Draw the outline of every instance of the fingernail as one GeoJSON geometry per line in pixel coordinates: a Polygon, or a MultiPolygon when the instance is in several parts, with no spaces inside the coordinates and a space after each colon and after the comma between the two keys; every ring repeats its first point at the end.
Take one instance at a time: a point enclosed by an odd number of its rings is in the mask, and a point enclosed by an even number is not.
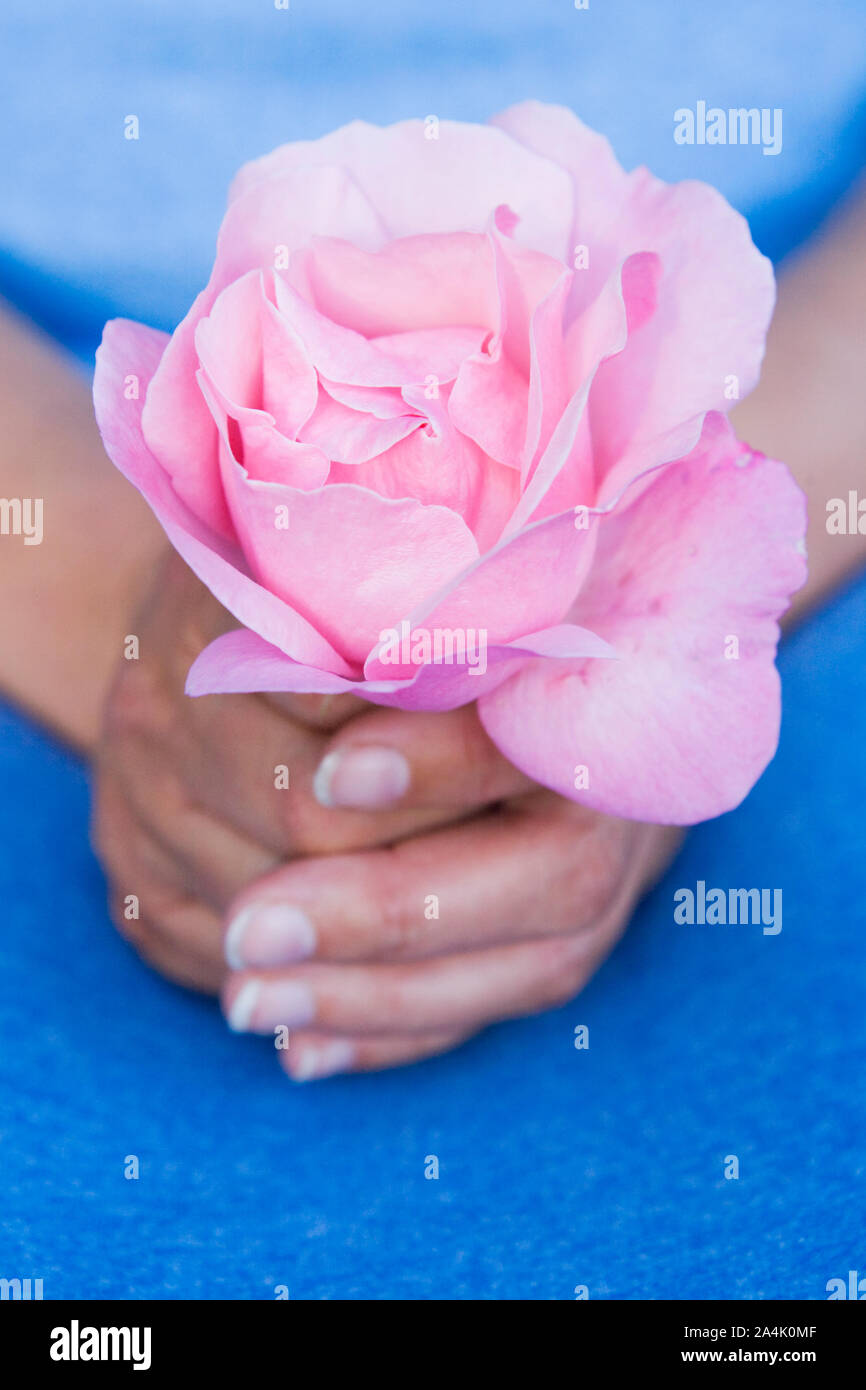
{"type": "Polygon", "coordinates": [[[316,943],[316,934],[312,922],[302,910],[290,904],[272,902],[252,904],[242,909],[232,921],[227,930],[224,945],[225,958],[231,969],[237,970],[249,967],[269,967],[293,963],[307,958],[313,953],[316,943]]]}
{"type": "Polygon", "coordinates": [[[237,1032],[270,1033],[275,1027],[298,1028],[310,1024],[315,1016],[315,1001],[311,989],[303,983],[292,980],[249,980],[242,986],[228,1012],[227,1021],[230,1028],[237,1032]]]}
{"type": "Polygon", "coordinates": [[[369,746],[339,749],[327,754],[318,767],[313,780],[314,795],[322,806],[361,809],[377,809],[389,806],[398,801],[408,789],[411,774],[409,764],[403,755],[394,749],[369,746]]]}
{"type": "Polygon", "coordinates": [[[334,1039],[318,1046],[306,1046],[295,1062],[293,1058],[290,1064],[292,1079],[299,1081],[324,1078],[351,1069],[355,1062],[357,1053],[355,1045],[344,1039],[334,1039]]]}
{"type": "Polygon", "coordinates": [[[233,1031],[240,1032],[247,1031],[256,1004],[260,989],[259,981],[248,981],[241,988],[229,1010],[227,1016],[228,1025],[233,1031]]]}

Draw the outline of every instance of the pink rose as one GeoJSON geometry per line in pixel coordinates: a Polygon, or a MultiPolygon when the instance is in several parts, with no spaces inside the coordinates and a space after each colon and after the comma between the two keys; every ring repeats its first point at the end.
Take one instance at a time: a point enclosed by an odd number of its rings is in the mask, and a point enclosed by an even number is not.
{"type": "Polygon", "coordinates": [[[723,413],[756,384],[775,292],[771,265],[753,246],[745,221],[708,185],[664,185],[642,168],[625,175],[606,142],[564,109],[526,102],[482,126],[412,121],[382,129],[357,122],[318,141],[290,144],[242,168],[233,185],[210,281],[172,337],[122,319],[108,324],[97,359],[94,402],[107,451],[145,496],[181,555],[243,626],[211,643],[190,669],[187,692],[349,691],[378,704],[443,711],[477,699],[482,723],[503,754],[538,782],[609,814],[687,824],[737,805],[773,755],[778,735],[777,619],[804,578],[804,500],[783,466],[738,444],[723,413]]]}

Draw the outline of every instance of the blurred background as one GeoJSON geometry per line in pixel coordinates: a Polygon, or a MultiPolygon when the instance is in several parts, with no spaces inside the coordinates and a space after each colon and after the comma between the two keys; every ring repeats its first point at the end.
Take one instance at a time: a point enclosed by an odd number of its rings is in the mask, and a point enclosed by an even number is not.
{"type": "MultiPolygon", "coordinates": [[[[278,1070],[267,1042],[229,1036],[215,1007],[150,975],[109,928],[100,873],[87,846],[87,770],[19,714],[0,706],[0,1234],[0,1276],[43,1278],[46,1297],[271,1298],[280,1284],[295,1298],[573,1298],[579,1285],[593,1298],[824,1298],[827,1280],[865,1267],[863,1086],[866,893],[861,792],[866,746],[866,583],[854,583],[787,643],[782,654],[785,708],[781,753],[741,809],[697,830],[602,972],[572,1005],[543,1017],[499,1026],[453,1055],[400,1072],[294,1088],[278,1070]],[[782,933],[676,926],[672,892],[699,879],[718,885],[776,884],[785,894],[782,933]],[[125,1156],[139,1156],[140,1180],[124,1180],[125,1156]],[[439,1157],[439,1180],[424,1179],[427,1156],[439,1157]],[[574,1048],[578,1026],[589,1027],[589,1049],[574,1048]],[[739,1157],[739,1179],[724,1178],[728,1156],[739,1157]]],[[[269,0],[5,1],[0,14],[0,293],[46,329],[89,371],[104,319],[119,313],[171,330],[207,278],[228,184],[239,164],[289,140],[314,137],[358,116],[381,123],[412,116],[480,120],[525,96],[564,103],[608,136],[626,169],[644,162],[664,179],[705,178],[749,217],[757,244],[777,262],[809,236],[859,173],[866,153],[866,34],[863,0],[730,0],[722,6],[599,0],[578,11],[571,0],[368,0],[292,0],[285,11],[269,0]],[[674,110],[707,105],[782,109],[783,147],[676,145],[674,110]],[[123,138],[127,116],[138,116],[139,139],[123,138]]]]}
{"type": "Polygon", "coordinates": [[[263,0],[81,0],[73,9],[59,0],[4,0],[2,22],[4,120],[0,132],[0,241],[8,259],[0,289],[20,300],[27,294],[55,331],[91,354],[111,309],[171,329],[207,278],[228,184],[239,164],[291,139],[313,138],[356,117],[380,123],[429,114],[478,121],[527,96],[567,105],[609,138],[625,168],[645,163],[663,179],[707,178],[750,218],[759,247],[776,260],[812,230],[829,204],[849,183],[866,149],[866,30],[862,0],[730,1],[721,7],[632,0],[595,0],[582,12],[569,0],[414,0],[291,0],[287,11],[263,0]],[[700,101],[727,107],[783,108],[784,142],[780,156],[764,156],[759,147],[678,145],[672,139],[674,110],[700,101]],[[139,117],[140,139],[123,139],[125,116],[139,117]]]}

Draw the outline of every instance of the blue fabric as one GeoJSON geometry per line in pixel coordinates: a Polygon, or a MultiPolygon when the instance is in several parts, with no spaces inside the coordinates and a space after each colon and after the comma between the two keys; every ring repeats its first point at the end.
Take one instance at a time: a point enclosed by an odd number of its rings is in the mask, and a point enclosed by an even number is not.
{"type": "MultiPolygon", "coordinates": [[[[570,1298],[584,1284],[592,1297],[825,1297],[825,1283],[866,1260],[862,1199],[866,862],[862,850],[862,786],[866,754],[866,582],[857,584],[793,638],[781,656],[786,709],[780,754],[742,809],[694,832],[665,881],[643,905],[623,942],[579,1000],[547,1016],[497,1027],[451,1056],[390,1074],[293,1087],[277,1068],[269,1043],[228,1035],[215,1006],[169,985],[143,968],[108,926],[100,873],[86,845],[88,792],[84,768],[16,713],[0,711],[0,956],[0,1192],[0,1276],[43,1278],[46,1297],[272,1298],[281,1284],[296,1298],[570,1298]],[[782,888],[783,930],[676,925],[672,894],[701,880],[710,886],[782,888]],[[124,1158],[139,1156],[140,1180],[124,1179],[124,1158]],[[439,1181],[423,1177],[428,1154],[440,1159],[439,1181]],[[589,1050],[572,1045],[579,1024],[589,1026],[589,1050]],[[726,1156],[739,1158],[740,1178],[724,1179],[726,1156]]],[[[866,50],[861,4],[730,3],[720,8],[595,2],[585,14],[562,4],[438,2],[431,6],[293,1],[288,13],[231,0],[149,0],[148,6],[6,2],[1,18],[3,89],[0,287],[85,358],[112,309],[171,326],[203,280],[228,178],[241,159],[360,115],[379,120],[429,113],[476,118],[527,94],[565,101],[611,135],[624,163],[646,162],[663,175],[711,179],[750,214],[761,244],[780,256],[814,225],[860,164],[866,50]],[[672,111],[700,100],[784,108],[785,147],[777,159],[750,148],[702,150],[674,146],[672,111]],[[140,115],[141,141],[122,140],[125,115],[140,115]]]]}
{"type": "Polygon", "coordinates": [[[277,11],[270,0],[138,0],[134,3],[4,0],[0,16],[3,119],[0,123],[0,289],[85,357],[93,355],[105,317],[118,312],[171,329],[207,278],[229,181],[240,163],[291,139],[312,138],[358,116],[381,123],[430,113],[477,121],[526,96],[565,103],[608,136],[625,168],[645,163],[663,178],[698,177],[712,182],[751,218],[757,242],[776,259],[802,239],[859,168],[866,145],[866,36],[862,0],[730,0],[716,7],[673,0],[592,0],[589,11],[577,12],[568,0],[446,0],[408,5],[402,0],[291,0],[290,11],[277,11]],[[673,143],[673,112],[703,99],[710,105],[783,109],[783,149],[775,158],[752,146],[681,146],[673,143]],[[139,140],[124,139],[124,119],[139,117],[139,140]]]}

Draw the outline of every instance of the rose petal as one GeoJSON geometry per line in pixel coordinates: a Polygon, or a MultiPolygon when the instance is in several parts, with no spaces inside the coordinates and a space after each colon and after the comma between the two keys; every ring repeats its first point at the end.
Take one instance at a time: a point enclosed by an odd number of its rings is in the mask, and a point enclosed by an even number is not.
{"type": "Polygon", "coordinates": [[[477,544],[460,516],[443,506],[425,506],[414,499],[389,500],[363,487],[332,482],[318,490],[309,492],[250,478],[232,455],[229,436],[223,435],[220,459],[224,486],[232,520],[251,569],[260,583],[293,607],[318,629],[346,660],[360,666],[380,634],[420,594],[434,593],[450,576],[464,569],[478,556],[477,544]],[[340,564],[334,564],[334,546],[340,544],[340,564]]]}
{"type": "MultiPolygon", "coordinates": [[[[264,296],[261,272],[253,271],[226,288],[217,298],[209,315],[200,320],[195,332],[196,351],[202,365],[196,375],[199,383],[205,378],[212,389],[206,394],[216,426],[227,429],[230,420],[238,430],[243,462],[251,477],[308,489],[323,486],[329,475],[329,457],[311,441],[297,442],[280,431],[272,414],[254,404],[263,398],[264,338],[266,332],[271,346],[280,345],[280,328],[270,319],[273,309],[264,296]]],[[[300,351],[292,353],[288,337],[281,342],[286,351],[278,360],[286,375],[285,389],[296,401],[294,421],[286,419],[287,425],[303,420],[311,392],[314,400],[318,389],[315,371],[300,351]],[[290,358],[296,370],[290,376],[290,358]]]]}
{"type": "MultiPolygon", "coordinates": [[[[243,167],[233,183],[230,198],[239,200],[264,181],[282,178],[325,165],[349,170],[371,205],[379,211],[391,239],[423,234],[484,231],[492,209],[506,203],[520,220],[517,236],[521,242],[563,260],[568,250],[573,211],[571,179],[555,160],[536,154],[496,127],[439,120],[436,125],[412,119],[382,129],[357,120],[317,140],[290,143],[243,167]]],[[[335,231],[357,245],[362,239],[335,231]]]]}
{"type": "MultiPolygon", "coordinates": [[[[429,664],[415,670],[411,678],[387,677],[355,681],[294,662],[255,634],[243,629],[221,635],[198,656],[187,676],[186,693],[194,697],[208,694],[289,691],[299,693],[350,693],[375,704],[410,709],[443,711],[456,708],[495,688],[535,658],[571,660],[576,655],[606,658],[615,655],[608,645],[593,634],[572,626],[564,626],[526,637],[509,646],[491,647],[484,652],[484,666],[429,664]]],[[[386,674],[390,667],[378,661],[375,669],[386,674]]],[[[479,655],[477,648],[471,652],[473,659],[479,655]]]]}
{"type": "Polygon", "coordinates": [[[252,269],[273,269],[283,248],[290,252],[307,244],[316,232],[350,237],[352,241],[372,249],[385,241],[379,218],[350,175],[339,168],[288,168],[279,180],[260,179],[230,203],[219,234],[216,258],[210,280],[169,342],[150,384],[142,418],[142,427],[146,443],[174,481],[176,491],[203,520],[225,537],[232,533],[219,481],[218,436],[196,383],[197,358],[194,337],[198,321],[209,313],[220,291],[252,269]]]}
{"type": "Polygon", "coordinates": [[[145,497],[176,549],[221,603],[238,619],[295,659],[330,671],[347,673],[350,668],[317,629],[275,595],[258,585],[250,576],[237,545],[212,531],[177,495],[166,472],[146,447],[141,427],[141,397],[127,399],[126,384],[133,380],[145,386],[160,362],[167,336],[124,319],[107,323],[97,355],[94,382],[94,407],[105,447],[113,462],[145,497]]]}
{"type": "Polygon", "coordinates": [[[536,663],[481,701],[479,711],[486,731],[509,760],[542,784],[606,813],[661,823],[688,824],[722,813],[739,803],[773,755],[778,737],[779,692],[774,660],[780,615],[806,575],[801,546],[805,524],[804,499],[784,466],[739,446],[721,416],[710,416],[700,443],[690,458],[662,469],[635,502],[600,518],[598,548],[589,578],[569,616],[611,642],[620,658],[617,662],[554,664],[536,663]],[[588,768],[589,786],[575,791],[575,768],[588,768]]]}
{"type": "Polygon", "coordinates": [[[306,259],[307,276],[314,305],[324,316],[369,338],[460,325],[490,331],[497,325],[498,301],[490,239],[478,233],[458,232],[452,234],[424,235],[396,239],[374,253],[348,242],[320,237],[315,240],[306,259]]]}

